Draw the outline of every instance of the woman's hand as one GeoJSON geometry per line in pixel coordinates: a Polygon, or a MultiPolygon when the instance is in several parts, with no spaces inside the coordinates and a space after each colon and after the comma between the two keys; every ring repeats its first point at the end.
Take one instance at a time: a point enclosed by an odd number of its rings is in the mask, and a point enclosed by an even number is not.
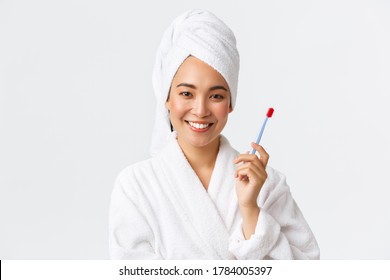
{"type": "Polygon", "coordinates": [[[257,151],[260,156],[259,158],[256,154],[252,155],[248,153],[244,154],[240,154],[233,162],[236,164],[240,164],[237,168],[235,173],[236,181],[236,190],[239,204],[240,208],[245,209],[251,209],[258,208],[257,202],[257,198],[264,183],[267,177],[267,174],[265,169],[269,158],[269,156],[262,146],[252,143],[252,147],[257,151]]]}
{"type": "Polygon", "coordinates": [[[257,198],[264,183],[267,177],[267,174],[265,169],[269,158],[269,156],[262,146],[252,143],[252,147],[257,151],[260,156],[260,158],[256,155],[252,155],[248,152],[245,154],[240,154],[233,162],[236,164],[243,163],[238,166],[235,173],[236,181],[236,191],[240,210],[243,220],[243,232],[245,239],[249,239],[255,231],[258,220],[260,209],[257,204],[257,198]]]}

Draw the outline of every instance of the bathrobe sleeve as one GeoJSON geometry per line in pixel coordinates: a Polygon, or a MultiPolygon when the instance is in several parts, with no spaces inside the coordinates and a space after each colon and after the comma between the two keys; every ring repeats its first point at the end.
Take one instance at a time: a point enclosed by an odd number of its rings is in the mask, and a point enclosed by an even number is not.
{"type": "Polygon", "coordinates": [[[133,183],[127,172],[123,171],[117,178],[111,197],[111,201],[109,215],[109,251],[111,259],[161,259],[161,257],[154,249],[154,236],[151,228],[143,213],[141,212],[140,207],[137,207],[137,201],[139,200],[139,196],[130,183],[133,183]]]}
{"type": "Polygon", "coordinates": [[[244,237],[242,228],[242,220],[230,236],[229,243],[229,250],[238,259],[319,259],[319,248],[313,234],[291,194],[285,179],[284,175],[272,169],[267,170],[268,178],[261,191],[258,201],[260,208],[260,213],[254,234],[246,241],[244,237]]]}

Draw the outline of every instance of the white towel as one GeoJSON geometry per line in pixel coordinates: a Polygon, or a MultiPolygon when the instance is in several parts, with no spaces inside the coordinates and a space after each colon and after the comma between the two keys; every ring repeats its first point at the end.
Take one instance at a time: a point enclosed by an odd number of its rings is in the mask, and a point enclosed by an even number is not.
{"type": "Polygon", "coordinates": [[[155,123],[150,151],[151,155],[156,154],[165,144],[171,132],[169,118],[165,105],[173,78],[176,72],[185,59],[191,55],[201,60],[209,65],[219,72],[225,79],[229,87],[231,94],[231,104],[233,109],[236,102],[238,80],[239,64],[239,55],[236,45],[236,40],[233,33],[226,24],[210,12],[202,10],[190,10],[176,18],[164,33],[159,47],[157,51],[155,64],[153,72],[153,86],[156,99],[156,108],[155,123]]]}

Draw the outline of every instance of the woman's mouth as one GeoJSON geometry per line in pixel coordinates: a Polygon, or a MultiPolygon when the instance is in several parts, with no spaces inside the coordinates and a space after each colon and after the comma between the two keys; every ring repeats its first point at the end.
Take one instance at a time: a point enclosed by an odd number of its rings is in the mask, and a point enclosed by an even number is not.
{"type": "Polygon", "coordinates": [[[208,130],[213,124],[214,123],[197,122],[186,121],[186,122],[190,128],[194,131],[199,132],[204,132],[208,130]]]}

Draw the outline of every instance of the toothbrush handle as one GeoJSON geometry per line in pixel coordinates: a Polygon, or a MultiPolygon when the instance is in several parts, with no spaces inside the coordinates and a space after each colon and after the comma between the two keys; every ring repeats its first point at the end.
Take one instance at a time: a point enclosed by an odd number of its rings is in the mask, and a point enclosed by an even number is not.
{"type": "MultiPolygon", "coordinates": [[[[267,122],[268,120],[268,116],[267,116],[264,121],[262,126],[260,130],[256,140],[256,144],[259,144],[263,133],[267,122]]],[[[252,148],[251,152],[249,153],[251,154],[255,154],[256,150],[252,148]]]]}

